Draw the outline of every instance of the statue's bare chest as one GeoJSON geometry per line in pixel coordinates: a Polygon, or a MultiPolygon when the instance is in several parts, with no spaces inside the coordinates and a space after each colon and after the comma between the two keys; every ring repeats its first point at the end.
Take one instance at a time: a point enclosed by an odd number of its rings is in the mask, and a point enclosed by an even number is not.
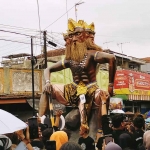
{"type": "Polygon", "coordinates": [[[89,55],[85,54],[83,59],[79,62],[78,62],[71,60],[70,61],[70,69],[71,69],[73,74],[76,73],[81,73],[82,72],[86,69],[87,65],[88,61],[87,63],[88,59],[87,61],[88,57],[88,56],[89,55]]]}

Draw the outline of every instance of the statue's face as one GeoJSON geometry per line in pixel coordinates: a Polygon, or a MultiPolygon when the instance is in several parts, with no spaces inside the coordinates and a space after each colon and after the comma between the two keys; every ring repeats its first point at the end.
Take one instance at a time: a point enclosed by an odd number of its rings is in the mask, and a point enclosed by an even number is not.
{"type": "Polygon", "coordinates": [[[94,43],[95,32],[94,32],[90,30],[86,30],[85,33],[85,38],[87,39],[90,38],[94,43]]]}
{"type": "Polygon", "coordinates": [[[66,38],[65,41],[66,42],[65,45],[66,46],[70,45],[71,41],[71,39],[70,38],[66,38]]]}
{"type": "Polygon", "coordinates": [[[85,34],[83,29],[78,27],[79,28],[76,28],[72,34],[68,36],[71,38],[72,38],[72,42],[74,43],[78,42],[81,43],[85,41],[85,34]]]}

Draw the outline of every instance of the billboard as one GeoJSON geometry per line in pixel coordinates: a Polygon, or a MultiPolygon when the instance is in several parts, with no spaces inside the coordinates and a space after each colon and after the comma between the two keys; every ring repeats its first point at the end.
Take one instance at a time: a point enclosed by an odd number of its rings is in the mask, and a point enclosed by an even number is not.
{"type": "Polygon", "coordinates": [[[133,71],[131,70],[117,70],[116,72],[114,84],[114,90],[115,94],[121,94],[138,95],[136,96],[141,95],[146,95],[150,96],[150,75],[145,73],[133,71]]]}

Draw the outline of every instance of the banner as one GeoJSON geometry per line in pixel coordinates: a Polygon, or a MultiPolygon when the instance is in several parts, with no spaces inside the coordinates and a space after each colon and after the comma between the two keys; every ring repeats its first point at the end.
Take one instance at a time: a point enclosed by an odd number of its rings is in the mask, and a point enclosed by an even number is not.
{"type": "Polygon", "coordinates": [[[114,90],[115,94],[127,94],[132,95],[130,94],[135,95],[150,95],[150,75],[145,73],[133,71],[131,70],[117,70],[116,72],[114,84],[114,90]]]}

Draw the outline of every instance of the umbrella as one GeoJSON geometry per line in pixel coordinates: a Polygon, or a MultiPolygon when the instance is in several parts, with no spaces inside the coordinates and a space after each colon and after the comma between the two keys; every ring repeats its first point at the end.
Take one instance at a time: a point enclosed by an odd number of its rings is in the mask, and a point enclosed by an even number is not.
{"type": "Polygon", "coordinates": [[[125,112],[123,110],[119,109],[115,109],[110,112],[112,113],[123,113],[124,115],[125,112]]]}
{"type": "Polygon", "coordinates": [[[23,129],[27,127],[27,124],[25,123],[21,120],[15,116],[8,112],[1,109],[0,110],[0,134],[3,134],[15,132],[15,131],[23,129]]]}

